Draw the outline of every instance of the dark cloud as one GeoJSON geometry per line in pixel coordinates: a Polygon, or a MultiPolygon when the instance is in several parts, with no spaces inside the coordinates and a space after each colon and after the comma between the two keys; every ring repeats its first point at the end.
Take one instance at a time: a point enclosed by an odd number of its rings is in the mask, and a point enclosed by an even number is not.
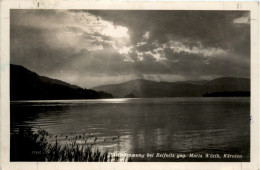
{"type": "Polygon", "coordinates": [[[140,10],[136,11],[130,10],[52,10],[11,10],[10,30],[11,34],[11,63],[22,65],[41,74],[66,81],[86,87],[91,87],[102,84],[121,82],[135,78],[146,78],[160,81],[169,79],[169,81],[191,79],[212,78],[224,76],[250,77],[250,27],[248,11],[198,11],[140,10]]]}
{"type": "Polygon", "coordinates": [[[93,14],[100,16],[103,18],[111,21],[115,24],[123,25],[128,26],[132,41],[137,43],[145,32],[150,31],[151,40],[158,40],[160,44],[168,41],[168,36],[171,35],[178,39],[188,39],[192,41],[199,41],[207,45],[214,46],[225,46],[225,43],[230,40],[230,38],[242,37],[247,38],[242,34],[245,31],[249,31],[249,25],[239,26],[233,23],[233,20],[242,16],[248,15],[250,13],[246,11],[177,11],[171,11],[165,10],[161,11],[153,10],[123,11],[112,11],[114,10],[104,11],[101,10],[97,11],[87,11],[93,14]]]}

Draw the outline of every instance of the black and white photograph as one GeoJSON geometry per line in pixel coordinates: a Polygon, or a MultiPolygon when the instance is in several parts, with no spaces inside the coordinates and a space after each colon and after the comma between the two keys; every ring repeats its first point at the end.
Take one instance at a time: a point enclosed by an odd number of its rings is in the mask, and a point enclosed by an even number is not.
{"type": "Polygon", "coordinates": [[[176,164],[176,169],[187,164],[187,170],[197,163],[196,167],[204,168],[210,163],[213,170],[217,164],[225,168],[225,162],[230,169],[255,168],[258,164],[259,139],[256,133],[258,129],[259,109],[257,102],[259,98],[258,86],[259,80],[258,59],[258,18],[252,3],[231,3],[213,8],[209,2],[208,8],[188,7],[168,2],[169,6],[162,3],[162,8],[156,7],[156,3],[122,3],[109,8],[105,2],[103,7],[98,3],[80,6],[56,3],[52,5],[39,1],[26,5],[18,3],[4,4],[6,8],[1,14],[1,25],[4,19],[9,26],[1,26],[1,90],[1,161],[7,169],[27,168],[44,169],[48,166],[47,162],[66,163],[73,166],[82,165],[102,169],[108,167],[118,169],[122,165],[129,165],[128,169],[144,168],[153,165],[154,169],[168,166],[171,170],[176,164]],[[107,164],[94,164],[88,162],[110,162],[107,164]],[[4,92],[5,87],[8,92],[4,92]]]}
{"type": "Polygon", "coordinates": [[[100,162],[183,162],[195,161],[220,162],[250,162],[250,11],[244,11],[143,10],[70,10],[10,9],[10,123],[10,161],[73,161],[100,162]]]}

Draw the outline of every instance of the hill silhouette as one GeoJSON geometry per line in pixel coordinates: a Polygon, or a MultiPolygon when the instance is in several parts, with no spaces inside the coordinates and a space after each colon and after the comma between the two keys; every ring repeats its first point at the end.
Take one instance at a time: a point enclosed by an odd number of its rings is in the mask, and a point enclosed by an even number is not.
{"type": "Polygon", "coordinates": [[[111,94],[103,92],[97,92],[93,90],[88,89],[84,89],[78,86],[67,83],[59,80],[53,79],[43,76],[41,76],[29,70],[22,66],[10,64],[10,100],[39,100],[62,99],[89,99],[110,98],[114,97],[111,94]]]}
{"type": "Polygon", "coordinates": [[[208,96],[205,94],[209,94],[218,92],[217,96],[221,97],[230,96],[245,96],[250,96],[250,79],[244,78],[227,77],[223,77],[209,81],[205,80],[201,81],[195,81],[173,82],[158,82],[147,80],[142,79],[132,80],[124,83],[118,84],[113,84],[100,86],[92,88],[97,91],[105,91],[119,97],[123,97],[132,92],[135,96],[142,97],[197,97],[208,96]],[[235,91],[237,93],[231,93],[235,91]]]}

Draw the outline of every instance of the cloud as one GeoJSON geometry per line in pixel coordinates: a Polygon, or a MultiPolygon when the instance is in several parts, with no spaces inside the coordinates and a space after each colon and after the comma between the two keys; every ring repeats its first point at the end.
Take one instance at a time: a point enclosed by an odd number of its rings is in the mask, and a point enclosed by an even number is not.
{"type": "Polygon", "coordinates": [[[239,17],[234,19],[233,22],[233,23],[238,24],[250,24],[250,17],[248,14],[247,16],[239,17]]]}
{"type": "Polygon", "coordinates": [[[147,32],[143,35],[143,38],[148,39],[149,39],[150,35],[149,31],[147,32]]]}
{"type": "Polygon", "coordinates": [[[192,79],[211,78],[227,76],[250,77],[250,23],[245,18],[249,19],[249,11],[204,11],[142,10],[135,11],[131,10],[29,10],[11,9],[11,63],[22,65],[40,74],[62,80],[88,88],[99,85],[125,81],[136,78],[144,78],[159,81],[172,81],[192,79]]]}
{"type": "Polygon", "coordinates": [[[191,47],[190,46],[186,46],[184,43],[177,41],[170,41],[170,42],[167,46],[175,52],[177,53],[184,52],[190,54],[196,54],[201,55],[207,57],[216,56],[214,57],[225,55],[225,51],[224,50],[220,48],[204,47],[203,47],[201,43],[197,43],[200,45],[195,46],[195,45],[191,47]]]}
{"type": "Polygon", "coordinates": [[[71,13],[65,10],[13,10],[11,14],[16,16],[12,17],[11,26],[14,27],[19,27],[27,29],[36,29],[41,31],[42,40],[50,46],[58,48],[71,48],[69,47],[77,48],[79,51],[83,49],[91,50],[89,51],[103,49],[102,44],[102,40],[107,46],[107,39],[109,40],[118,41],[127,43],[129,36],[127,32],[128,30],[127,28],[119,25],[115,26],[112,22],[106,21],[93,15],[86,12],[84,13],[71,13]],[[101,42],[98,47],[96,42],[101,42]],[[102,39],[106,36],[106,40],[102,39]]]}
{"type": "Polygon", "coordinates": [[[120,15],[118,15],[118,11],[99,11],[87,11],[105,19],[111,21],[115,24],[120,24],[125,26],[129,29],[129,33],[131,41],[135,44],[142,41],[144,38],[143,36],[149,32],[149,41],[154,41],[156,40],[160,43],[164,43],[168,42],[170,37],[176,40],[189,39],[191,44],[195,41],[201,42],[203,46],[217,47],[225,47],[226,43],[228,43],[225,38],[229,37],[232,39],[236,39],[236,37],[241,37],[241,32],[245,31],[247,28],[238,27],[234,28],[233,21],[236,18],[238,18],[248,14],[250,12],[244,11],[176,11],[172,10],[156,11],[151,10],[127,11],[120,11],[120,15]]]}

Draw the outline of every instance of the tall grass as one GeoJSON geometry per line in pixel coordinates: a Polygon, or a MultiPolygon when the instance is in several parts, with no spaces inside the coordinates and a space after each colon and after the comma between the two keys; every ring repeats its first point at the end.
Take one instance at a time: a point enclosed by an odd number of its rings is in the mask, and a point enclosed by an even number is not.
{"type": "MultiPolygon", "coordinates": [[[[11,161],[59,161],[82,162],[119,162],[121,158],[113,156],[107,152],[102,153],[102,152],[98,150],[94,150],[93,147],[96,143],[97,137],[90,143],[87,142],[89,138],[93,137],[93,135],[89,135],[85,138],[80,135],[72,139],[65,135],[63,142],[59,141],[57,136],[53,137],[45,130],[37,130],[35,133],[31,127],[25,126],[26,127],[21,127],[17,134],[11,134],[11,161]],[[83,143],[78,143],[79,137],[83,143]]],[[[122,161],[133,161],[132,158],[126,158],[122,161]]]]}

